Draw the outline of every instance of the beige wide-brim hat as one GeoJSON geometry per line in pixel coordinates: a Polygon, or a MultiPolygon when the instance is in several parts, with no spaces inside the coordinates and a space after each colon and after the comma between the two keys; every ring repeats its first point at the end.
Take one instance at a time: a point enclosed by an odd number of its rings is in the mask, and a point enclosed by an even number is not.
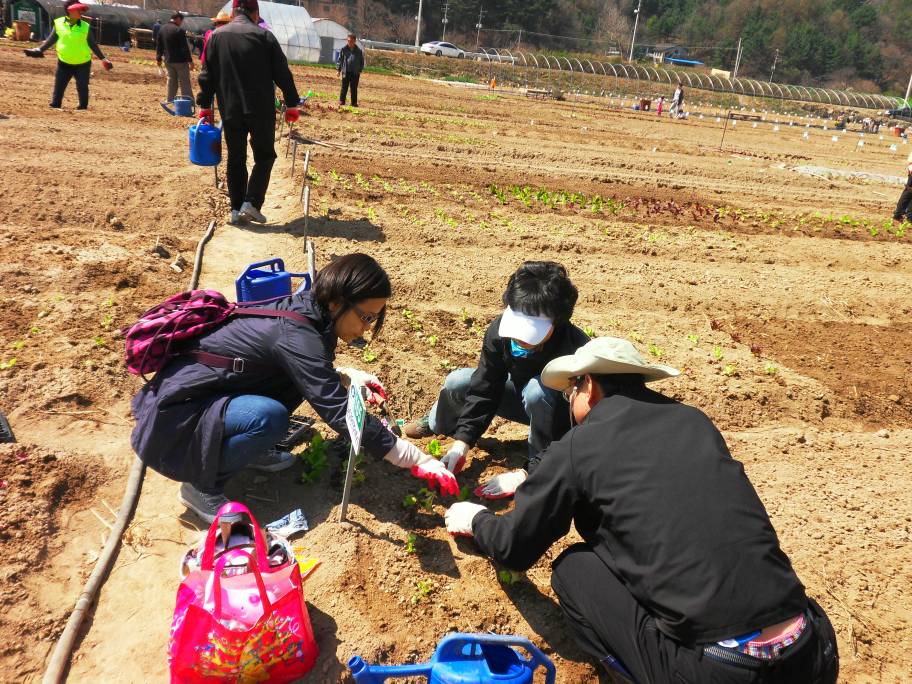
{"type": "Polygon", "coordinates": [[[680,371],[670,366],[648,363],[628,340],[611,337],[600,337],[592,340],[578,349],[575,354],[556,358],[547,364],[541,373],[541,381],[547,387],[561,391],[568,389],[575,378],[589,374],[638,374],[643,376],[646,383],[680,375],[680,371]]]}

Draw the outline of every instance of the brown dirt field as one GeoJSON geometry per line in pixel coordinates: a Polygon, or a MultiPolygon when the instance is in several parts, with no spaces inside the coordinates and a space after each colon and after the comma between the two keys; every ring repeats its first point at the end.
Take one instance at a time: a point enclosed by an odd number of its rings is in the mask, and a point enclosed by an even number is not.
{"type": "MultiPolygon", "coordinates": [[[[910,239],[884,230],[900,187],[882,183],[823,179],[790,170],[802,164],[899,176],[907,149],[896,138],[870,136],[862,153],[849,134],[832,144],[829,132],[788,125],[729,128],[723,151],[714,112],[682,122],[607,107],[596,101],[545,102],[401,77],[364,75],[361,111],[335,111],[335,75],[328,70],[295,68],[299,88],[317,93],[297,132],[341,147],[312,146],[310,231],[320,266],[335,255],[361,249],[378,257],[393,278],[395,292],[384,335],[371,344],[375,362],[343,349],[339,359],[375,371],[388,385],[399,417],[417,417],[429,407],[447,369],[475,363],[483,327],[496,314],[506,277],[525,258],[553,258],[565,263],[581,293],[575,320],[601,334],[625,336],[685,373],[662,390],[709,413],[747,469],[803,582],[829,613],[838,632],[844,682],[906,682],[912,669],[912,507],[911,500],[912,394],[906,343],[912,325],[910,239]]],[[[0,324],[0,403],[22,445],[0,450],[0,573],[4,579],[1,663],[14,681],[37,681],[107,530],[91,511],[111,520],[131,462],[129,400],[141,383],[125,372],[115,331],[150,305],[188,285],[190,273],[168,267],[178,254],[189,260],[210,218],[224,220],[225,198],[214,186],[211,172],[186,163],[186,120],[167,117],[156,104],[165,87],[142,52],[119,57],[113,72],[94,74],[90,111],[75,113],[72,91],[60,113],[47,109],[53,66],[4,47],[0,52],[0,130],[5,143],[0,189],[0,267],[7,293],[0,324]],[[152,254],[157,241],[171,256],[152,254]]],[[[442,527],[446,502],[435,501],[430,511],[406,511],[400,503],[419,484],[384,464],[369,463],[353,495],[349,525],[335,524],[340,493],[330,472],[315,485],[297,484],[300,467],[264,479],[243,475],[230,484],[229,495],[249,500],[261,523],[301,506],[313,527],[298,542],[324,562],[305,587],[322,654],[308,682],[346,681],[345,661],[353,654],[392,663],[425,660],[447,629],[530,635],[556,662],[560,682],[596,681],[597,675],[568,637],[549,585],[549,562],[566,544],[562,540],[516,586],[504,587],[470,541],[453,541],[442,527]],[[431,580],[432,594],[413,604],[417,580],[431,580]],[[416,535],[417,554],[404,552],[408,534],[416,535]]],[[[128,539],[84,629],[70,671],[70,681],[163,682],[167,676],[166,647],[181,554],[195,534],[170,481],[149,472],[128,539]]],[[[201,285],[232,293],[234,276],[249,262],[278,254],[295,270],[304,266],[300,160],[293,176],[281,153],[265,208],[271,224],[245,229],[220,225],[206,252],[201,285]]],[[[523,462],[523,431],[497,420],[472,456],[461,483],[472,483],[523,462]]]]}

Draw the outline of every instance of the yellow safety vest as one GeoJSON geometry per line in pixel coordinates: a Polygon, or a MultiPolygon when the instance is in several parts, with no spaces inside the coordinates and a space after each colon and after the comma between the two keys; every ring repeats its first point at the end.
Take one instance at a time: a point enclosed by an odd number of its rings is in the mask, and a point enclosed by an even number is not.
{"type": "Polygon", "coordinates": [[[60,17],[54,20],[55,31],[57,35],[56,50],[58,59],[67,64],[78,65],[91,61],[91,52],[88,42],[90,26],[87,21],[81,20],[75,25],[69,23],[66,17],[60,17]]]}

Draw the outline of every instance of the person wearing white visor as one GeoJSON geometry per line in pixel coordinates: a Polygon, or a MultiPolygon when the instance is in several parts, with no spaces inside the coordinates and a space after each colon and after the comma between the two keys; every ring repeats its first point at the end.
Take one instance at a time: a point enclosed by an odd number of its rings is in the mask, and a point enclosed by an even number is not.
{"type": "Polygon", "coordinates": [[[552,563],[551,585],[578,645],[608,670],[613,681],[802,684],[835,684],[838,676],[838,653],[834,630],[823,610],[807,594],[783,550],[761,501],[739,462],[733,459],[721,434],[704,413],[652,390],[647,384],[680,374],[672,367],[647,362],[627,340],[604,337],[591,341],[572,355],[554,359],[542,370],[542,384],[566,394],[577,426],[548,448],[538,469],[516,490],[513,510],[500,516],[473,502],[454,503],[444,515],[448,532],[456,536],[472,536],[484,554],[510,570],[526,571],[574,527],[583,541],[568,546],[552,563]]]}
{"type": "Polygon", "coordinates": [[[452,436],[454,440],[442,460],[453,474],[460,473],[466,462],[466,455],[497,416],[529,426],[528,448],[526,467],[497,475],[475,490],[475,495],[490,499],[509,498],[537,465],[541,454],[553,440],[561,437],[570,427],[566,402],[559,393],[542,385],[540,375],[545,365],[556,357],[572,353],[589,340],[584,332],[570,322],[579,293],[562,265],[547,261],[527,261],[511,275],[502,299],[505,309],[489,326],[485,334],[477,369],[463,368],[452,372],[447,376],[437,401],[426,416],[405,426],[406,437],[421,438],[436,435],[452,436]]]}

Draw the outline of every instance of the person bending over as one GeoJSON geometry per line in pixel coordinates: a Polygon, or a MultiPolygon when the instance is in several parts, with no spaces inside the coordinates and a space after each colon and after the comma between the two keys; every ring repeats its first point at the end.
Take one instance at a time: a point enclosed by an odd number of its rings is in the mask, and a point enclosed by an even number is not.
{"type": "Polygon", "coordinates": [[[838,675],[838,654],[833,628],[820,606],[808,598],[741,463],[732,458],[722,436],[705,414],[649,389],[646,383],[678,375],[677,369],[646,362],[627,340],[605,337],[591,341],[572,355],[554,359],[542,371],[542,383],[567,395],[577,426],[548,448],[538,469],[516,490],[514,510],[498,517],[479,504],[468,502],[453,504],[446,513],[446,527],[453,535],[472,535],[483,553],[516,572],[529,568],[574,525],[583,541],[568,547],[553,561],[551,582],[571,631],[580,646],[616,676],[641,684],[670,682],[833,684],[838,675]]]}
{"type": "MultiPolygon", "coordinates": [[[[305,399],[330,428],[346,435],[347,386],[352,383],[383,390],[377,377],[353,368],[333,369],[337,341],[350,342],[371,329],[376,336],[382,327],[391,287],[387,274],[373,258],[364,254],[351,254],[339,258],[318,272],[313,289],[270,304],[265,308],[287,311],[292,317],[235,316],[211,332],[197,338],[152,379],[133,399],[132,407],[136,422],[131,441],[136,454],[152,469],[181,483],[179,501],[210,524],[226,498],[223,493],[227,480],[244,468],[274,472],[287,468],[295,462],[291,454],[272,448],[285,436],[291,414],[305,399]]],[[[411,469],[414,475],[440,483],[443,493],[458,493],[455,477],[439,462],[406,440],[398,439],[369,413],[364,423],[363,448],[368,454],[411,469]]]]}
{"type": "Polygon", "coordinates": [[[459,473],[464,465],[467,453],[489,426],[495,415],[529,426],[527,468],[497,475],[476,492],[486,498],[504,498],[512,495],[516,488],[538,464],[541,452],[569,429],[567,405],[558,393],[541,384],[540,373],[547,363],[556,357],[574,352],[588,340],[587,335],[570,321],[579,294],[562,265],[548,261],[527,261],[510,277],[502,300],[506,309],[490,325],[485,334],[477,368],[457,369],[447,376],[437,401],[426,416],[405,426],[406,436],[418,438],[439,434],[452,436],[454,441],[442,460],[453,473],[459,473]]]}

